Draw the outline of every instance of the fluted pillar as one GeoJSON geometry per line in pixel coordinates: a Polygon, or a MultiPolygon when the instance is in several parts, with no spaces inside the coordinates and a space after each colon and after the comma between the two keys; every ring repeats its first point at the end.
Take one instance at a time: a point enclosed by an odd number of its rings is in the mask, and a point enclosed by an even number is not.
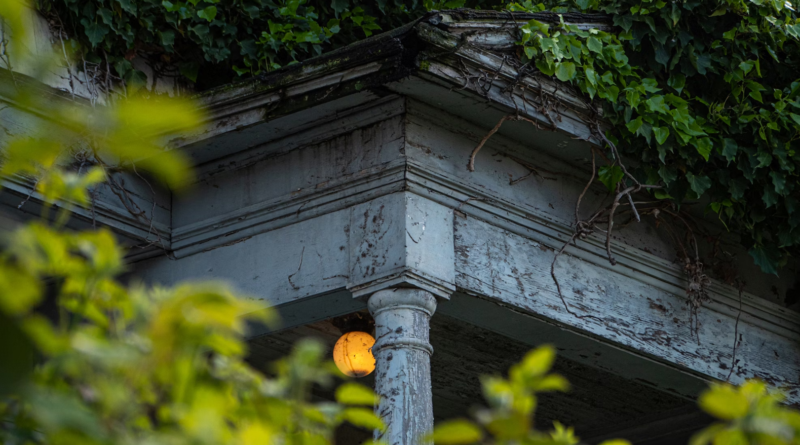
{"type": "Polygon", "coordinates": [[[390,445],[415,445],[423,443],[424,436],[433,430],[433,413],[430,368],[430,359],[433,349],[429,342],[429,321],[437,306],[436,298],[427,291],[408,288],[396,288],[376,292],[368,299],[368,307],[375,321],[376,342],[372,350],[376,360],[375,389],[381,399],[377,412],[387,426],[385,434],[376,436],[390,445]]]}

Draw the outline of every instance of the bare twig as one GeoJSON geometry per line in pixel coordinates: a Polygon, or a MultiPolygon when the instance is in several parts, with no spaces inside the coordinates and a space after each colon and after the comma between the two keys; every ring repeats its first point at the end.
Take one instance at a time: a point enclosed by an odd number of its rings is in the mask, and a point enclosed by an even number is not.
{"type": "Polygon", "coordinates": [[[506,115],[499,120],[495,127],[490,130],[488,134],[483,137],[480,142],[471,153],[468,164],[468,169],[471,173],[475,171],[474,164],[475,158],[478,153],[491,136],[499,130],[502,125],[505,121],[516,117],[512,115],[506,115]]]}
{"type": "Polygon", "coordinates": [[[580,220],[579,215],[580,207],[582,200],[593,182],[596,174],[596,163],[595,152],[594,148],[590,148],[592,155],[592,165],[591,176],[577,200],[575,210],[575,221],[576,227],[580,220]]]}
{"type": "Polygon", "coordinates": [[[508,120],[517,121],[524,121],[530,123],[540,129],[539,124],[534,120],[518,115],[506,115],[500,119],[496,125],[483,137],[479,143],[471,153],[467,167],[470,172],[474,172],[475,170],[474,166],[475,158],[481,149],[492,135],[494,135],[500,128],[504,122],[508,120]]]}

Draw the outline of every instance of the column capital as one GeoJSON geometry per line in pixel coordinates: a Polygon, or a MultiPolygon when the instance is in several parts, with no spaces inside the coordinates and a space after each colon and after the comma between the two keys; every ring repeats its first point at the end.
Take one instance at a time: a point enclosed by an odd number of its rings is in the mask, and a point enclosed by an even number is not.
{"type": "Polygon", "coordinates": [[[424,290],[412,288],[395,288],[378,291],[374,293],[368,300],[368,308],[373,317],[386,310],[404,308],[424,311],[430,317],[435,312],[437,305],[437,301],[433,294],[424,290]]]}

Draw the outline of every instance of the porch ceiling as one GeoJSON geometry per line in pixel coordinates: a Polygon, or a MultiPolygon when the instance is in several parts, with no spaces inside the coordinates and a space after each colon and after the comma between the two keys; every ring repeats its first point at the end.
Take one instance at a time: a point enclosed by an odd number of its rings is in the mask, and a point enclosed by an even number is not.
{"type": "MultiPolygon", "coordinates": [[[[692,419],[679,425],[668,424],[642,431],[628,431],[640,442],[667,434],[688,434],[705,420],[697,414],[694,402],[675,395],[657,390],[642,383],[624,378],[559,356],[553,370],[566,377],[572,385],[571,392],[541,395],[536,421],[539,428],[549,430],[554,420],[576,427],[579,436],[590,440],[637,426],[676,417],[692,419]]],[[[431,320],[430,340],[435,350],[431,363],[434,413],[436,421],[469,416],[471,411],[484,404],[480,389],[480,375],[506,374],[512,364],[520,360],[530,347],[523,343],[496,333],[441,314],[436,314],[431,320]]],[[[267,371],[269,362],[286,355],[297,340],[306,337],[321,339],[330,349],[341,334],[328,320],[298,327],[250,340],[251,363],[267,371]]],[[[371,387],[374,381],[372,375],[359,381],[371,387]]],[[[330,393],[322,392],[318,396],[328,399],[332,397],[330,393]]],[[[671,440],[681,440],[671,435],[671,440]]]]}

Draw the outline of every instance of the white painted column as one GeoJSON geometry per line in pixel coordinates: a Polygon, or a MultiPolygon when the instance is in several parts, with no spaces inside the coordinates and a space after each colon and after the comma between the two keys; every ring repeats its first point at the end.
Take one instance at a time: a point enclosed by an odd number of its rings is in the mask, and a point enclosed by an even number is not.
{"type": "Polygon", "coordinates": [[[383,435],[377,434],[375,439],[382,439],[390,445],[415,445],[423,443],[424,436],[433,430],[433,413],[430,368],[430,359],[433,349],[429,342],[429,321],[437,306],[436,298],[427,291],[408,288],[396,288],[375,292],[368,301],[368,307],[375,320],[376,340],[373,351],[376,360],[375,391],[382,398],[376,412],[385,422],[387,429],[383,435]]]}

